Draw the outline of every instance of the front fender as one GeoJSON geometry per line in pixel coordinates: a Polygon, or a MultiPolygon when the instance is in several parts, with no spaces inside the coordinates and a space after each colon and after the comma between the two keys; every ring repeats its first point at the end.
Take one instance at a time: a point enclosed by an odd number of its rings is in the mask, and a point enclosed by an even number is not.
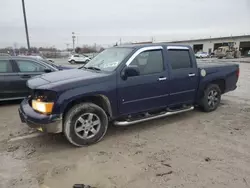
{"type": "Polygon", "coordinates": [[[56,102],[55,109],[54,109],[56,113],[60,112],[60,114],[62,114],[69,103],[73,102],[74,101],[79,100],[85,97],[98,96],[102,97],[105,101],[110,106],[109,109],[113,115],[116,114],[117,110],[116,93],[115,85],[111,83],[103,83],[99,84],[94,84],[86,86],[76,88],[69,90],[67,90],[60,94],[56,102]]]}

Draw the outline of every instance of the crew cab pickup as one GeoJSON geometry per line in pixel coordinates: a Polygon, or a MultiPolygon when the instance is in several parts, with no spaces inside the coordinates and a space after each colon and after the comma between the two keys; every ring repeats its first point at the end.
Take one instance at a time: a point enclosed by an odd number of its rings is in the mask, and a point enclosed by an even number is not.
{"type": "Polygon", "coordinates": [[[219,62],[215,64],[209,63],[197,64],[195,56],[191,47],[183,45],[159,44],[149,44],[147,45],[132,45],[113,47],[105,50],[85,65],[79,68],[41,75],[28,80],[27,85],[31,91],[31,95],[22,101],[19,110],[21,121],[25,123],[29,126],[40,130],[44,132],[57,133],[63,132],[70,143],[77,146],[83,146],[92,144],[101,140],[104,136],[110,123],[119,126],[125,126],[192,110],[197,106],[201,107],[205,112],[210,112],[215,110],[219,106],[222,94],[236,89],[239,75],[239,65],[219,62]]]}

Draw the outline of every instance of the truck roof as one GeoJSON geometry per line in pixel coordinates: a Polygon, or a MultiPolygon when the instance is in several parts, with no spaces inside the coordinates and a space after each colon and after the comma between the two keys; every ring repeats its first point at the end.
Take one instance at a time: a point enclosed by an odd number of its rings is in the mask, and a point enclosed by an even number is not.
{"type": "Polygon", "coordinates": [[[150,43],[146,44],[129,44],[117,46],[118,47],[122,47],[135,48],[137,49],[145,47],[156,46],[166,46],[164,47],[170,46],[174,46],[183,47],[192,48],[188,45],[181,45],[173,43],[150,43]]]}

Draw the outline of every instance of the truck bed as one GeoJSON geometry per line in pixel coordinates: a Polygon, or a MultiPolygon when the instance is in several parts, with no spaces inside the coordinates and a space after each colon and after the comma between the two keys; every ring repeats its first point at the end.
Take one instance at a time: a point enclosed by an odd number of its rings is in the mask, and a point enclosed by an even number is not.
{"type": "Polygon", "coordinates": [[[227,67],[234,66],[238,65],[232,62],[218,61],[205,61],[203,62],[197,62],[198,69],[199,68],[203,69],[207,68],[216,67],[216,68],[221,67],[227,67]]]}

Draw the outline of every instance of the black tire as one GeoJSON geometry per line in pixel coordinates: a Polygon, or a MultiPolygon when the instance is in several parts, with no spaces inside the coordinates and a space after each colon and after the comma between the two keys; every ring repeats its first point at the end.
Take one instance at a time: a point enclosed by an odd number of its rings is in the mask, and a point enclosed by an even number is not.
{"type": "Polygon", "coordinates": [[[108,119],[107,115],[103,109],[95,104],[91,103],[82,103],[72,107],[67,113],[64,120],[64,133],[69,142],[74,145],[79,147],[83,146],[87,146],[96,143],[102,139],[106,133],[108,126],[108,119]],[[84,119],[85,115],[83,114],[93,114],[92,119],[94,117],[99,120],[100,123],[98,129],[93,137],[89,138],[83,138],[79,137],[85,135],[85,131],[88,132],[93,133],[89,130],[95,125],[90,126],[88,121],[87,124],[89,125],[85,125],[88,120],[88,118],[84,119]],[[80,128],[85,127],[82,129],[88,129],[87,131],[85,130],[77,132],[76,128],[80,128]],[[80,127],[77,127],[78,123],[80,123],[80,127]],[[82,123],[82,118],[84,121],[84,123],[82,123]],[[81,121],[78,120],[81,119],[81,121]]]}
{"type": "Polygon", "coordinates": [[[211,112],[215,110],[216,110],[220,103],[221,99],[221,91],[218,85],[214,84],[209,84],[211,85],[208,85],[204,92],[204,95],[200,102],[200,105],[205,112],[211,112]]]}
{"type": "Polygon", "coordinates": [[[77,63],[73,60],[72,60],[68,63],[73,64],[77,63]]]}

